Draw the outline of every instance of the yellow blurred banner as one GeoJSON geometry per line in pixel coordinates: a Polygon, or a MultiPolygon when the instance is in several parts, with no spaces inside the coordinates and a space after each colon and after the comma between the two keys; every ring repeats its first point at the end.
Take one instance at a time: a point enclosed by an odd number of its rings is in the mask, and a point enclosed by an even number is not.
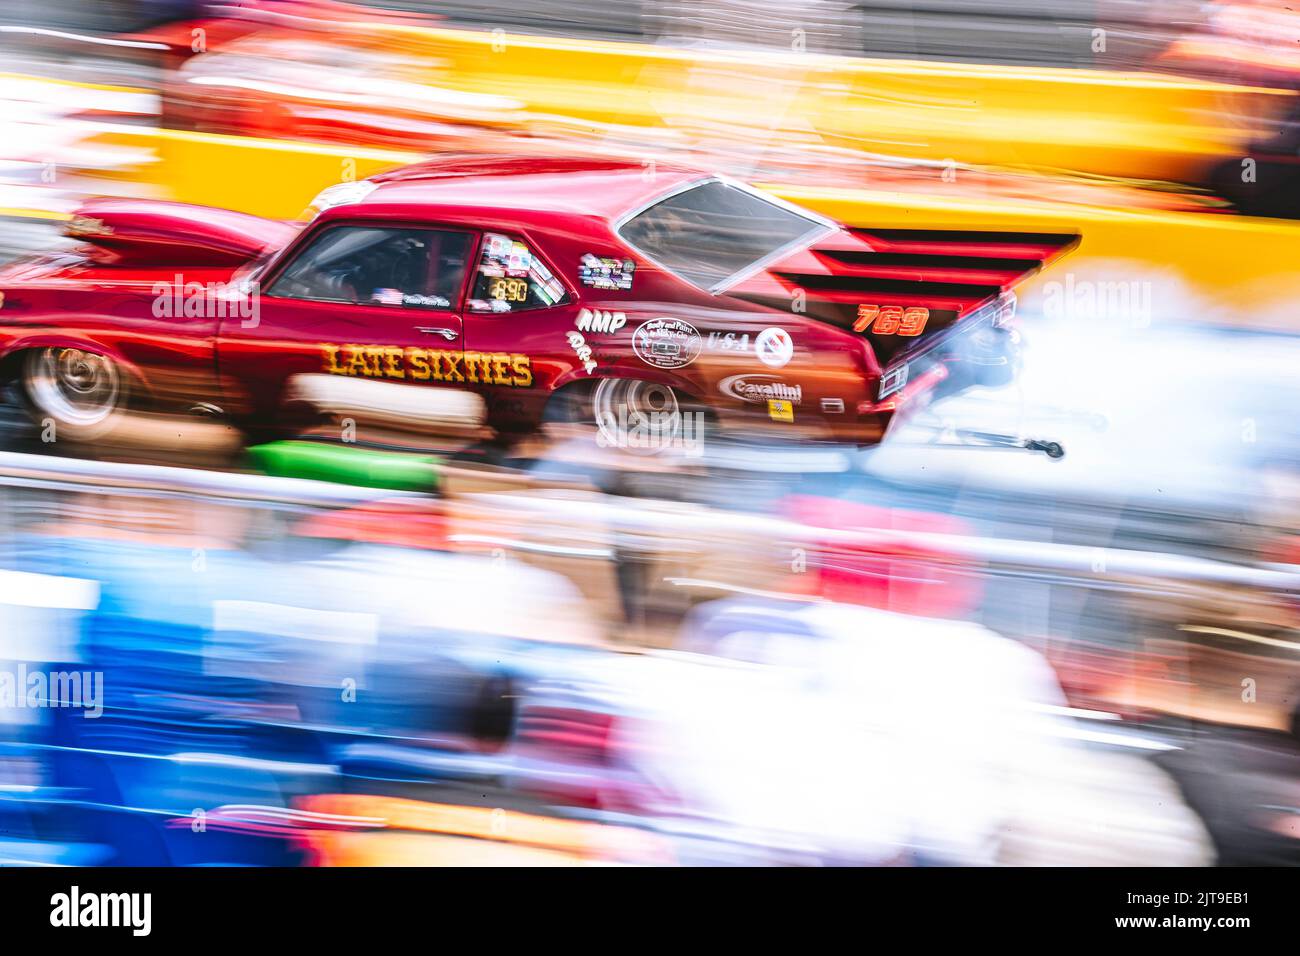
{"type": "Polygon", "coordinates": [[[315,144],[130,126],[106,128],[94,137],[96,144],[151,150],[154,162],[122,172],[119,180],[149,186],[155,198],[226,208],[278,219],[296,219],[322,188],[343,181],[363,179],[380,171],[419,160],[420,154],[328,144],[315,144]]]}
{"type": "Polygon", "coordinates": [[[1284,110],[1292,93],[1161,75],[1072,69],[867,59],[765,50],[712,51],[631,43],[390,27],[393,43],[430,57],[430,78],[464,91],[495,94],[519,100],[529,114],[574,117],[596,124],[695,129],[729,125],[789,134],[815,134],[827,145],[903,157],[1045,171],[1070,170],[1116,177],[1176,180],[1195,179],[1206,163],[1240,149],[1260,131],[1262,122],[1284,110]]]}
{"type": "MultiPolygon", "coordinates": [[[[422,28],[375,23],[357,43],[397,54],[410,68],[403,78],[459,94],[487,94],[514,105],[496,117],[498,123],[585,129],[595,138],[631,127],[671,141],[725,128],[758,152],[806,143],[820,148],[994,168],[1077,173],[1135,180],[1201,181],[1213,162],[1236,157],[1290,106],[1294,93],[1164,75],[1093,70],[871,59],[764,50],[717,51],[642,44],[422,28]]],[[[184,143],[165,133],[162,145],[183,149],[184,143]]]]}

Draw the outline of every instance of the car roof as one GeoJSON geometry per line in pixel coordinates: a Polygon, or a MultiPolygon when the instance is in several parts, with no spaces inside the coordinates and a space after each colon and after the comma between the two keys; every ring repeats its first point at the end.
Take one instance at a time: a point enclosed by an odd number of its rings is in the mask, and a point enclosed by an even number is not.
{"type": "Polygon", "coordinates": [[[370,177],[378,187],[352,209],[391,204],[511,210],[526,220],[530,213],[566,213],[616,220],[693,181],[708,179],[708,174],[682,166],[617,159],[574,157],[507,157],[455,156],[441,157],[370,177]]]}

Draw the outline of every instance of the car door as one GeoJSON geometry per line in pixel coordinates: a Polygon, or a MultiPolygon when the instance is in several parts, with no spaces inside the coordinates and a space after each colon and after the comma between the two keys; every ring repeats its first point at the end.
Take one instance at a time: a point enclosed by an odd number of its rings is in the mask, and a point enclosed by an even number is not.
{"type": "Polygon", "coordinates": [[[250,318],[223,321],[218,335],[218,369],[233,408],[267,420],[277,415],[284,404],[286,386],[295,375],[320,373],[418,385],[470,386],[465,370],[461,312],[467,266],[478,242],[476,233],[465,229],[424,225],[345,221],[326,224],[304,236],[270,271],[258,294],[258,307],[250,318]]]}
{"type": "Polygon", "coordinates": [[[464,314],[464,335],[467,367],[476,363],[493,373],[481,377],[480,390],[484,395],[492,424],[499,429],[526,428],[538,422],[555,380],[581,362],[580,353],[593,368],[596,364],[590,348],[574,329],[575,297],[545,260],[533,242],[519,235],[489,230],[484,232],[472,270],[464,314]]]}

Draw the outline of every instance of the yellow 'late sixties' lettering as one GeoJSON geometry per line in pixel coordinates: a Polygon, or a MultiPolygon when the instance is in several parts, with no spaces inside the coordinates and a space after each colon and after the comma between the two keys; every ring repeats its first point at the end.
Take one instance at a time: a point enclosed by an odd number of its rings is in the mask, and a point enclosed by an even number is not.
{"type": "Polygon", "coordinates": [[[529,356],[516,353],[499,353],[457,352],[425,348],[348,344],[339,345],[322,343],[323,371],[330,374],[424,381],[454,382],[524,388],[532,386],[534,380],[529,356]]]}

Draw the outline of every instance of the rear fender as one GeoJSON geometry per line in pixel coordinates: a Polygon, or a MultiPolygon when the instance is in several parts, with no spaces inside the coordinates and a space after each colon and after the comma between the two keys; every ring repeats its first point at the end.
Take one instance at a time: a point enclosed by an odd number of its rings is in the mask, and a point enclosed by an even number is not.
{"type": "Polygon", "coordinates": [[[552,384],[552,393],[579,383],[589,383],[592,388],[602,379],[626,379],[666,385],[683,394],[692,395],[698,391],[679,377],[654,368],[631,368],[617,367],[596,371],[589,375],[580,365],[561,375],[552,384]]]}
{"type": "Polygon", "coordinates": [[[0,350],[0,378],[7,383],[16,381],[20,374],[24,353],[46,348],[75,348],[107,356],[130,378],[132,387],[142,389],[146,395],[151,393],[150,379],[140,367],[127,359],[117,348],[105,345],[92,339],[49,330],[34,330],[33,332],[10,339],[0,350]]]}

